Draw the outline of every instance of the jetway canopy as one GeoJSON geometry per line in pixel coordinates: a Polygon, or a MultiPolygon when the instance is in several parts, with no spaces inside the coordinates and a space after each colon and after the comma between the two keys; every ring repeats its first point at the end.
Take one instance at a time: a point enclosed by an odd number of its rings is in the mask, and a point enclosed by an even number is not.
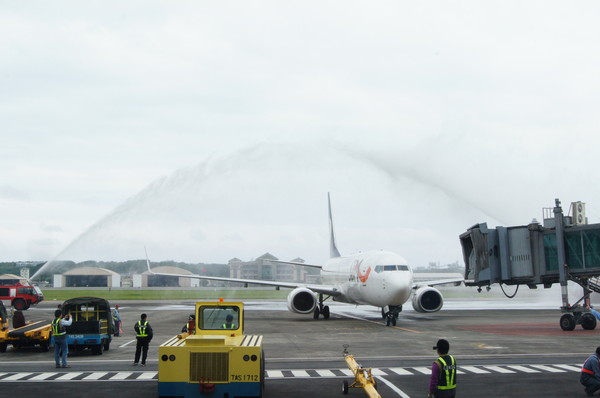
{"type": "MultiPolygon", "coordinates": [[[[556,227],[546,228],[537,223],[521,226],[488,228],[486,222],[469,228],[460,238],[465,264],[465,283],[470,286],[486,286],[494,283],[515,284],[526,284],[533,288],[540,284],[547,287],[560,281],[559,262],[556,227]]],[[[600,276],[600,224],[584,224],[582,225],[565,225],[563,230],[566,265],[571,276],[584,278],[600,276]]]]}

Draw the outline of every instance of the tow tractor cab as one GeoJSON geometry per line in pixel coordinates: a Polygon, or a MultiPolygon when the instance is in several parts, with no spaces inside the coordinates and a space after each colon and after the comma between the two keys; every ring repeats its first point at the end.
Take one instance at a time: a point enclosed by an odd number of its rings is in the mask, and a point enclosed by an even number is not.
{"type": "Polygon", "coordinates": [[[160,397],[183,397],[188,398],[208,395],[221,398],[250,397],[261,397],[264,384],[264,357],[262,349],[262,336],[252,335],[244,335],[244,310],[242,302],[221,302],[197,302],[195,308],[195,324],[193,328],[188,328],[189,333],[182,333],[168,340],[159,347],[158,390],[160,397]]]}

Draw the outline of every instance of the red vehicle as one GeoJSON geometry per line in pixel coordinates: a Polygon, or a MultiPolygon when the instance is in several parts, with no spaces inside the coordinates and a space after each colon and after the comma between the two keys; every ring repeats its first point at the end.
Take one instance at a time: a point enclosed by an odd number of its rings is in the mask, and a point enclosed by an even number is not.
{"type": "Polygon", "coordinates": [[[11,305],[17,310],[27,310],[32,304],[36,304],[44,300],[43,292],[37,286],[25,285],[18,283],[15,285],[0,285],[0,300],[10,301],[11,305]]]}

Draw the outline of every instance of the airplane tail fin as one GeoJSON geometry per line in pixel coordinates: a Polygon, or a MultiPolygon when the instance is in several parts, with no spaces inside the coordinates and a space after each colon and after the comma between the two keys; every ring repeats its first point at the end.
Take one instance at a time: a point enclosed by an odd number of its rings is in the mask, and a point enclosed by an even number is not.
{"type": "Polygon", "coordinates": [[[340,254],[336,246],[334,233],[332,215],[331,206],[330,195],[328,191],[328,203],[329,217],[330,239],[330,258],[339,257],[340,257],[340,254]]]}

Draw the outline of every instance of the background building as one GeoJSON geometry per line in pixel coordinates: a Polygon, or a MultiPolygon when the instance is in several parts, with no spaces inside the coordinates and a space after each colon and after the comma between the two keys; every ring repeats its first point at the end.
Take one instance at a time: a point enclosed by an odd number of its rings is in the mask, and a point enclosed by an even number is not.
{"type": "Polygon", "coordinates": [[[54,288],[65,287],[120,287],[121,282],[121,278],[119,274],[113,271],[104,268],[84,267],[80,267],[67,271],[62,274],[54,274],[54,288]]]}
{"type": "MultiPolygon", "coordinates": [[[[133,287],[199,287],[199,279],[195,279],[173,276],[153,275],[147,270],[141,274],[133,275],[133,287]]],[[[160,273],[165,273],[189,275],[195,275],[190,271],[182,268],[171,266],[161,266],[152,269],[153,272],[160,273]]]]}

